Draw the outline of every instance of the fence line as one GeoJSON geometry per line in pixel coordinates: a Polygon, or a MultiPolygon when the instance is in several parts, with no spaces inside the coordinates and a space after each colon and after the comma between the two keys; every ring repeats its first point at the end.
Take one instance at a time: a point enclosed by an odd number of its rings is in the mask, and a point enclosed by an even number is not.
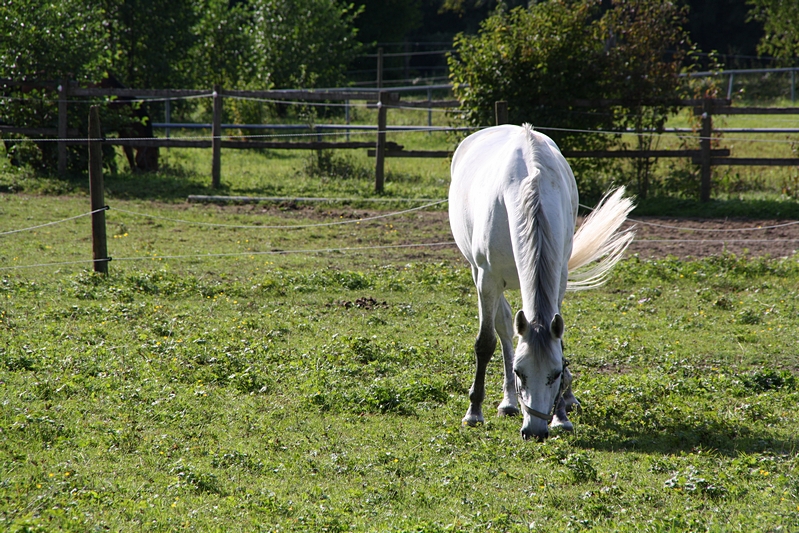
{"type": "MultiPolygon", "coordinates": [[[[384,202],[397,201],[408,202],[425,201],[424,205],[385,214],[333,222],[296,225],[240,225],[192,221],[137,212],[119,208],[113,208],[114,212],[190,225],[238,229],[305,229],[309,228],[353,224],[403,215],[408,213],[422,210],[448,202],[448,199],[420,199],[402,198],[394,199],[378,198],[374,199],[364,198],[330,198],[298,197],[275,197],[253,198],[247,197],[246,200],[264,201],[289,201],[342,202],[384,202]]],[[[799,225],[799,221],[794,221],[773,225],[726,229],[718,228],[696,228],[663,224],[632,218],[628,218],[629,222],[655,227],[691,232],[732,233],[737,232],[763,231],[799,225]]],[[[30,231],[86,217],[102,211],[113,210],[109,205],[98,209],[77,215],[29,227],[0,232],[0,236],[8,235],[30,231]]],[[[239,198],[245,197],[214,197],[194,196],[195,200],[211,199],[217,201],[234,201],[239,198]]],[[[580,204],[585,209],[593,210],[593,207],[580,204]]]]}
{"type": "MultiPolygon", "coordinates": [[[[455,241],[444,241],[446,242],[367,246],[363,247],[347,247],[312,249],[288,250],[278,250],[258,252],[254,251],[225,253],[173,255],[160,255],[129,257],[114,257],[112,261],[138,261],[172,259],[187,259],[253,256],[299,254],[337,253],[406,248],[448,246],[455,245],[455,241]]],[[[28,268],[39,268],[53,266],[60,266],[92,263],[96,264],[111,261],[112,257],[105,259],[93,259],[65,262],[57,262],[26,265],[19,265],[7,267],[0,267],[0,271],[13,270],[28,268]]]]}
{"type": "MultiPolygon", "coordinates": [[[[155,255],[132,257],[114,257],[113,261],[131,261],[177,259],[192,259],[218,257],[238,257],[268,255],[303,254],[312,254],[420,247],[447,246],[454,245],[454,240],[445,242],[366,246],[362,247],[334,247],[315,249],[257,251],[205,254],[155,255]]],[[[238,225],[189,221],[115,208],[116,212],[137,216],[169,221],[182,224],[241,229],[273,229],[286,230],[352,224],[381,219],[417,211],[447,202],[445,198],[412,208],[385,214],[344,221],[297,225],[238,225]]],[[[799,242],[799,238],[791,239],[635,239],[634,243],[640,245],[659,243],[705,243],[709,244],[783,242],[799,242]]],[[[628,219],[635,223],[684,231],[722,233],[761,231],[797,225],[799,221],[794,221],[781,224],[745,228],[723,229],[683,227],[656,223],[635,219],[628,219]]],[[[111,256],[97,259],[9,266],[0,267],[0,271],[81,264],[92,264],[106,266],[112,260],[111,256]]],[[[112,208],[105,206],[90,212],[26,228],[2,232],[0,236],[29,231],[85,217],[112,208]]]]}
{"type": "MultiPolygon", "coordinates": [[[[383,130],[378,130],[376,126],[366,125],[335,125],[329,124],[307,125],[267,124],[258,125],[242,124],[223,124],[222,129],[302,129],[311,128],[341,130],[355,130],[348,133],[343,131],[298,133],[250,134],[200,135],[163,138],[159,137],[103,137],[101,142],[113,144],[118,142],[141,143],[152,142],[168,148],[168,141],[211,141],[215,139],[279,139],[329,137],[343,137],[349,135],[373,135],[378,132],[396,134],[435,132],[475,131],[488,128],[488,126],[444,127],[412,126],[388,126],[383,130]]],[[[665,129],[665,133],[674,133],[677,139],[706,140],[719,140],[756,143],[795,144],[797,140],[783,139],[764,139],[748,137],[726,137],[722,139],[712,136],[707,137],[700,135],[680,135],[694,130],[684,128],[665,129]]],[[[608,135],[629,135],[658,137],[663,134],[656,131],[610,130],[597,130],[564,128],[544,126],[534,126],[533,130],[608,135]]],[[[66,137],[41,139],[19,138],[4,139],[4,141],[21,143],[62,142],[70,144],[85,144],[92,140],[86,137],[66,137]]],[[[799,133],[799,128],[769,128],[763,129],[741,128],[713,129],[713,133],[799,133]]],[[[205,123],[170,123],[170,127],[176,129],[210,129],[213,125],[205,123]]],[[[640,155],[642,151],[634,150],[611,150],[602,152],[617,153],[624,157],[631,157],[635,154],[640,155]]],[[[685,150],[677,157],[687,157],[687,153],[697,150],[685,150]]],[[[659,150],[654,152],[666,154],[675,150],[659,150]]],[[[153,127],[165,127],[165,123],[154,123],[153,127]]],[[[297,149],[308,149],[298,143],[297,149]]],[[[591,152],[571,151],[578,154],[591,152]]],[[[665,154],[652,157],[667,157],[665,154]]],[[[346,143],[340,143],[344,149],[346,143]]],[[[799,166],[799,157],[795,163],[799,166]]],[[[573,157],[586,157],[578,155],[573,157]]]]}
{"type": "Polygon", "coordinates": [[[117,212],[161,220],[200,226],[243,229],[282,229],[287,230],[334,226],[352,224],[388,218],[422,210],[448,201],[445,199],[400,211],[385,214],[333,222],[295,225],[235,225],[190,221],[134,212],[121,209],[116,209],[117,212]]]}
{"type": "MultiPolygon", "coordinates": [[[[211,182],[213,187],[221,186],[221,148],[307,149],[314,150],[337,149],[368,149],[367,154],[375,157],[375,192],[382,193],[384,182],[385,157],[450,157],[452,150],[424,151],[405,151],[402,146],[388,144],[386,135],[392,128],[387,125],[386,113],[390,109],[405,107],[400,105],[400,92],[428,90],[428,108],[432,109],[431,92],[436,86],[364,90],[283,90],[261,91],[223,90],[218,86],[213,87],[213,116],[211,140],[198,139],[124,138],[107,138],[100,141],[106,144],[127,146],[143,150],[150,147],[175,147],[212,148],[211,182]],[[367,142],[324,143],[320,141],[290,143],[247,141],[241,139],[268,138],[275,136],[223,136],[221,123],[223,98],[288,99],[293,103],[315,104],[326,101],[341,101],[360,100],[370,101],[377,96],[377,126],[370,131],[377,136],[374,144],[367,142]]],[[[700,168],[700,199],[707,202],[710,198],[713,166],[794,166],[799,164],[799,158],[731,158],[729,149],[714,149],[710,146],[713,141],[712,114],[799,114],[798,108],[732,108],[729,100],[716,99],[670,100],[669,105],[694,106],[694,115],[701,117],[702,125],[698,136],[677,136],[699,140],[699,150],[644,151],[636,150],[564,151],[565,157],[580,158],[638,158],[691,157],[700,168]]],[[[57,137],[59,174],[66,174],[67,145],[87,142],[80,139],[68,140],[67,115],[69,96],[116,96],[124,98],[150,98],[207,97],[207,91],[171,89],[83,89],[66,82],[57,84],[58,98],[58,124],[57,137]]],[[[618,106],[626,103],[615,100],[580,101],[569,103],[577,107],[618,106]]],[[[567,131],[578,133],[621,135],[629,132],[566,129],[543,126],[538,128],[543,131],[567,131]]],[[[787,140],[730,138],[734,141],[765,143],[791,143],[787,140]]],[[[507,104],[503,107],[496,107],[497,123],[507,123],[507,104]]],[[[339,135],[317,131],[307,136],[339,135]]],[[[424,131],[453,131],[449,128],[429,128],[424,131]]],[[[659,135],[661,132],[635,132],[636,135],[659,135]]],[[[450,89],[450,84],[439,87],[450,89]]],[[[352,135],[351,130],[343,135],[352,135]]]]}

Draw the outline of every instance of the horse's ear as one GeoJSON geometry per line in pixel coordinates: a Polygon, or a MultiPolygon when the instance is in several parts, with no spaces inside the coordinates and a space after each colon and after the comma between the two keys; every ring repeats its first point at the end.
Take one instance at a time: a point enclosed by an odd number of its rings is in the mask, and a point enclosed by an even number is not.
{"type": "Polygon", "coordinates": [[[553,337],[557,339],[562,339],[564,333],[565,327],[564,322],[560,314],[556,313],[553,318],[550,325],[550,332],[553,337]]]}
{"type": "Polygon", "coordinates": [[[523,310],[519,310],[515,316],[514,323],[515,331],[518,336],[523,336],[526,331],[528,327],[528,322],[524,313],[523,310]]]}

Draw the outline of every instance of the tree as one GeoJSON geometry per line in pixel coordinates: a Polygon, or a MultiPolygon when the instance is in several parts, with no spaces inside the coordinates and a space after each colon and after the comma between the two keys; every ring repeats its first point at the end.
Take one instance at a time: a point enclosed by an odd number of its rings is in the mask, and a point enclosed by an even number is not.
{"type": "MultiPolygon", "coordinates": [[[[0,71],[0,78],[31,82],[69,80],[86,82],[99,80],[109,63],[103,40],[104,33],[101,15],[96,5],[80,0],[54,0],[43,6],[41,2],[22,2],[15,0],[0,0],[0,71]]],[[[56,128],[58,124],[57,95],[53,90],[33,84],[4,89],[4,98],[0,99],[0,122],[33,128],[56,128]]],[[[28,164],[39,170],[54,168],[57,160],[55,143],[40,143],[36,145],[24,142],[7,146],[8,155],[15,164],[28,164]]],[[[72,169],[83,164],[80,154],[86,151],[70,147],[72,169]]],[[[69,127],[75,129],[85,128],[86,121],[73,114],[69,127]]]]}
{"type": "Polygon", "coordinates": [[[794,66],[799,55],[799,16],[799,3],[794,0],[748,0],[748,4],[752,6],[750,13],[751,20],[755,20],[763,23],[765,32],[758,45],[758,52],[765,55],[769,55],[786,60],[794,66]]]}
{"type": "MultiPolygon", "coordinates": [[[[492,125],[494,101],[507,100],[510,121],[514,123],[528,122],[548,128],[546,132],[565,150],[607,148],[619,142],[619,136],[585,133],[592,131],[622,131],[631,126],[640,131],[661,128],[672,109],[662,101],[679,97],[680,80],[678,76],[689,42],[681,25],[684,12],[668,0],[616,0],[604,11],[599,2],[588,0],[553,0],[506,12],[498,12],[485,20],[477,36],[458,35],[455,41],[455,52],[449,60],[454,91],[461,103],[463,118],[474,126],[492,125]],[[600,103],[602,99],[623,100],[623,104],[609,107],[600,103]]],[[[577,160],[573,163],[582,194],[597,196],[603,187],[587,174],[601,170],[598,160],[577,160]]],[[[646,196],[649,188],[648,165],[644,164],[636,179],[639,195],[646,196]]]]}
{"type": "Polygon", "coordinates": [[[244,2],[233,3],[228,0],[198,0],[199,19],[194,29],[197,39],[192,50],[192,77],[194,86],[207,88],[215,84],[220,84],[230,88],[239,86],[246,70],[253,61],[251,24],[252,15],[248,6],[244,2]]]}
{"type": "Polygon", "coordinates": [[[395,43],[404,41],[409,32],[419,27],[422,21],[421,0],[354,0],[354,5],[360,8],[360,12],[354,23],[358,30],[358,40],[368,46],[378,43],[395,43]]]}
{"type": "Polygon", "coordinates": [[[95,0],[103,11],[103,22],[106,32],[106,44],[110,58],[110,72],[127,87],[148,88],[188,87],[193,82],[191,69],[186,66],[190,53],[198,38],[193,31],[200,17],[194,0],[95,0]]]}
{"type": "Polygon", "coordinates": [[[343,83],[345,68],[359,50],[354,21],[358,11],[349,5],[343,5],[335,0],[252,0],[252,61],[250,73],[251,85],[263,88],[289,88],[335,86],[343,83]]]}

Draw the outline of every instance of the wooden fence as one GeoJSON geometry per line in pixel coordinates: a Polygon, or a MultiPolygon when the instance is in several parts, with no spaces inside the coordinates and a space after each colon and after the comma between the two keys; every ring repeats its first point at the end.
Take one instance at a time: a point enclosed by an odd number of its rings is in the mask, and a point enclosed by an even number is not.
{"type": "MultiPolygon", "coordinates": [[[[459,102],[452,100],[432,100],[417,102],[401,102],[401,89],[355,90],[282,90],[260,91],[227,90],[215,85],[212,90],[80,88],[73,82],[47,83],[16,82],[9,80],[0,80],[0,86],[30,86],[53,89],[58,93],[58,126],[56,130],[5,126],[0,126],[0,132],[28,135],[57,136],[59,173],[65,173],[67,160],[66,146],[72,144],[86,144],[86,140],[68,138],[76,133],[67,129],[67,118],[70,97],[90,98],[113,97],[132,99],[167,99],[207,96],[213,98],[213,109],[210,140],[171,139],[167,138],[133,139],[104,138],[103,143],[112,145],[146,147],[187,147],[212,149],[212,187],[219,187],[221,183],[221,149],[246,149],[250,148],[323,150],[332,149],[367,149],[369,156],[375,157],[375,191],[382,192],[384,184],[384,166],[386,157],[450,157],[453,151],[411,151],[386,140],[388,109],[403,107],[433,108],[438,107],[456,107],[459,102]],[[335,102],[366,101],[377,110],[376,139],[372,142],[334,142],[314,141],[292,142],[282,141],[224,140],[222,129],[223,101],[225,97],[304,102],[335,102]]],[[[700,167],[700,197],[704,202],[710,199],[713,166],[741,165],[752,166],[799,166],[799,158],[733,158],[728,148],[713,148],[713,116],[742,114],[781,115],[799,115],[799,108],[733,107],[729,99],[695,99],[669,102],[678,106],[692,107],[695,115],[700,117],[699,150],[647,150],[563,151],[566,158],[689,158],[700,167]]],[[[603,100],[570,102],[570,106],[587,107],[603,107],[625,105],[620,101],[603,100]]],[[[495,109],[496,123],[507,123],[507,103],[497,102],[495,109]]],[[[726,130],[714,130],[721,133],[726,130]]]]}

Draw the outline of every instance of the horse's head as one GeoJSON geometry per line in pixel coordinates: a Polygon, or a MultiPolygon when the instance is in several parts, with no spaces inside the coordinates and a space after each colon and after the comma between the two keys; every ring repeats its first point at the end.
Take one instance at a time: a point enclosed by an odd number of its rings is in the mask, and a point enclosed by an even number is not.
{"type": "Polygon", "coordinates": [[[515,316],[515,329],[520,338],[516,348],[513,369],[516,376],[517,390],[524,418],[521,433],[524,440],[533,437],[539,440],[546,439],[549,435],[548,425],[552,418],[555,404],[560,397],[563,368],[563,352],[561,340],[564,332],[564,323],[560,314],[555,314],[549,324],[530,323],[521,309],[515,316]]]}

